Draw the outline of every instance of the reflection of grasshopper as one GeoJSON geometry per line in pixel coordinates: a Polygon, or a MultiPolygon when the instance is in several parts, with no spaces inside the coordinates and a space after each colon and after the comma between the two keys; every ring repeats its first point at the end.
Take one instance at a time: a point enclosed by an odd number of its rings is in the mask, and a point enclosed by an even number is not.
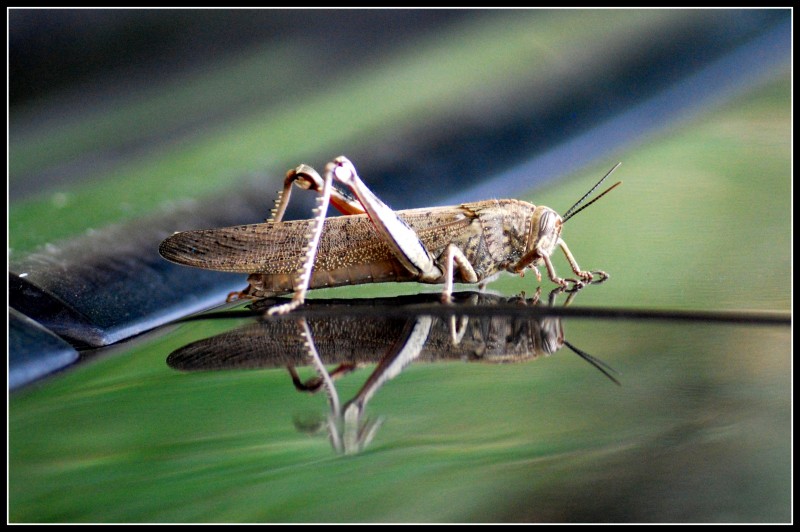
{"type": "Polygon", "coordinates": [[[159,250],[162,257],[177,263],[212,270],[249,273],[249,286],[238,297],[264,297],[293,292],[292,301],[269,309],[270,314],[285,313],[303,304],[307,289],[367,283],[411,281],[444,284],[442,299],[449,302],[454,282],[484,284],[501,271],[522,274],[531,267],[541,281],[537,266],[544,265],[551,280],[559,286],[579,288],[588,282],[609,277],[604,271],[582,271],[561,235],[564,222],[617,185],[613,186],[581,209],[576,209],[611,172],[561,217],[553,209],[516,200],[490,200],[453,206],[393,211],[368,189],[349,160],[341,156],[327,166],[324,179],[308,165],[301,165],[288,173],[272,217],[267,223],[176,233],[161,243],[159,250]],[[321,193],[312,220],[282,221],[293,184],[321,193]],[[564,279],[558,276],[550,258],[557,246],[563,251],[577,279],[564,279]],[[347,216],[325,220],[329,202],[347,216]]]}
{"type": "MultiPolygon", "coordinates": [[[[614,370],[601,361],[565,342],[561,319],[553,316],[535,316],[511,310],[508,315],[457,317],[458,307],[453,308],[454,316],[444,318],[422,314],[407,318],[347,316],[347,304],[335,305],[317,299],[310,304],[313,308],[330,306],[331,314],[288,320],[269,320],[257,322],[183,347],[170,354],[166,363],[178,370],[209,370],[237,368],[287,367],[298,391],[326,390],[330,408],[326,426],[335,450],[341,453],[359,452],[370,442],[380,423],[362,418],[367,403],[381,387],[414,361],[468,360],[499,363],[518,362],[550,355],[566,345],[613,381],[620,384],[609,372],[614,370]],[[341,403],[333,380],[361,366],[378,362],[376,366],[355,396],[345,404],[341,403]],[[303,382],[294,368],[310,364],[315,368],[316,376],[303,382]],[[326,369],[325,364],[337,366],[331,372],[326,369]]],[[[486,307],[510,301],[523,306],[538,305],[538,293],[533,299],[515,298],[510,300],[486,294],[455,294],[456,301],[486,307]]],[[[396,308],[398,301],[417,303],[431,299],[429,295],[392,299],[390,304],[396,308]]],[[[386,300],[367,300],[369,305],[385,304],[386,300]]],[[[561,289],[550,293],[550,307],[561,289]]],[[[573,291],[564,304],[569,305],[575,295],[573,291]]]]}

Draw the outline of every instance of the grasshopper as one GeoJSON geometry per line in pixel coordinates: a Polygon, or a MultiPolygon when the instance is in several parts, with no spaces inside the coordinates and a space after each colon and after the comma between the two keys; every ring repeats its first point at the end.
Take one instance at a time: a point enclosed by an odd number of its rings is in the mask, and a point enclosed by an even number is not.
{"type": "Polygon", "coordinates": [[[485,284],[502,271],[523,275],[527,268],[533,269],[539,282],[542,278],[537,266],[544,265],[551,281],[562,287],[578,288],[589,282],[609,278],[605,271],[582,271],[561,235],[563,223],[620,184],[616,183],[580,209],[576,209],[620,164],[615,166],[562,217],[551,208],[513,199],[480,201],[461,205],[393,211],[365,185],[348,159],[340,156],[326,166],[324,179],[311,167],[303,164],[288,172],[269,219],[264,223],[175,233],[160,244],[159,252],[166,259],[180,264],[207,269],[250,274],[247,289],[228,297],[260,298],[293,292],[292,301],[272,307],[268,314],[285,314],[301,305],[309,289],[378,282],[414,282],[444,284],[441,301],[450,302],[454,282],[485,284]],[[294,185],[320,193],[311,220],[282,221],[294,185]],[[578,279],[563,279],[557,275],[551,256],[557,246],[561,248],[578,279]],[[325,219],[329,204],[333,204],[344,216],[325,219]]]}

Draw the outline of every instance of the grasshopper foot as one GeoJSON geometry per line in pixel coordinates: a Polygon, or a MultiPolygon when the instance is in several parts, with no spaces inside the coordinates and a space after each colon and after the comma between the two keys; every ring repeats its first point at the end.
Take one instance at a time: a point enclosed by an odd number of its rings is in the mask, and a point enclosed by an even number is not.
{"type": "Polygon", "coordinates": [[[567,292],[576,292],[580,290],[585,287],[587,283],[582,280],[574,279],[570,278],[564,279],[558,278],[554,280],[561,290],[567,292]]]}
{"type": "Polygon", "coordinates": [[[570,287],[566,288],[565,291],[569,293],[576,292],[584,288],[588,284],[582,280],[570,279],[566,279],[574,284],[570,287]]]}
{"type": "Polygon", "coordinates": [[[242,291],[234,291],[229,293],[226,298],[226,303],[228,303],[236,301],[258,299],[249,293],[250,286],[248,288],[242,291]]]}

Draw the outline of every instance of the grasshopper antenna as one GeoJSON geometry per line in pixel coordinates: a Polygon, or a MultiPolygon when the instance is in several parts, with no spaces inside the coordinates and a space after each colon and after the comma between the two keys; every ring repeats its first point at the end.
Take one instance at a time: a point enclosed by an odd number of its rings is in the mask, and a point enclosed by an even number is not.
{"type": "Polygon", "coordinates": [[[617,374],[621,374],[619,372],[601,360],[575,347],[571,344],[565,341],[564,342],[565,345],[582,358],[588,362],[601,372],[612,381],[619,386],[621,386],[621,384],[610,372],[617,374]]]}
{"type": "Polygon", "coordinates": [[[621,164],[619,161],[615,166],[610,169],[600,181],[595,185],[564,214],[562,218],[562,223],[563,223],[576,214],[589,206],[601,198],[606,194],[621,184],[622,181],[617,182],[587,204],[579,209],[575,210],[578,206],[600,186],[621,164]]]}

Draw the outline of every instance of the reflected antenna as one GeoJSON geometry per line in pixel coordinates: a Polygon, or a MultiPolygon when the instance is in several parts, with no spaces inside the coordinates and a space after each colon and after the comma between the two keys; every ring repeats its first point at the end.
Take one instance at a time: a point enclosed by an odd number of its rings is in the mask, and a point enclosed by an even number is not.
{"type": "Polygon", "coordinates": [[[618,375],[621,373],[619,372],[601,360],[575,347],[565,340],[564,344],[574,352],[592,365],[617,385],[621,386],[621,383],[610,373],[612,372],[618,375]]]}

